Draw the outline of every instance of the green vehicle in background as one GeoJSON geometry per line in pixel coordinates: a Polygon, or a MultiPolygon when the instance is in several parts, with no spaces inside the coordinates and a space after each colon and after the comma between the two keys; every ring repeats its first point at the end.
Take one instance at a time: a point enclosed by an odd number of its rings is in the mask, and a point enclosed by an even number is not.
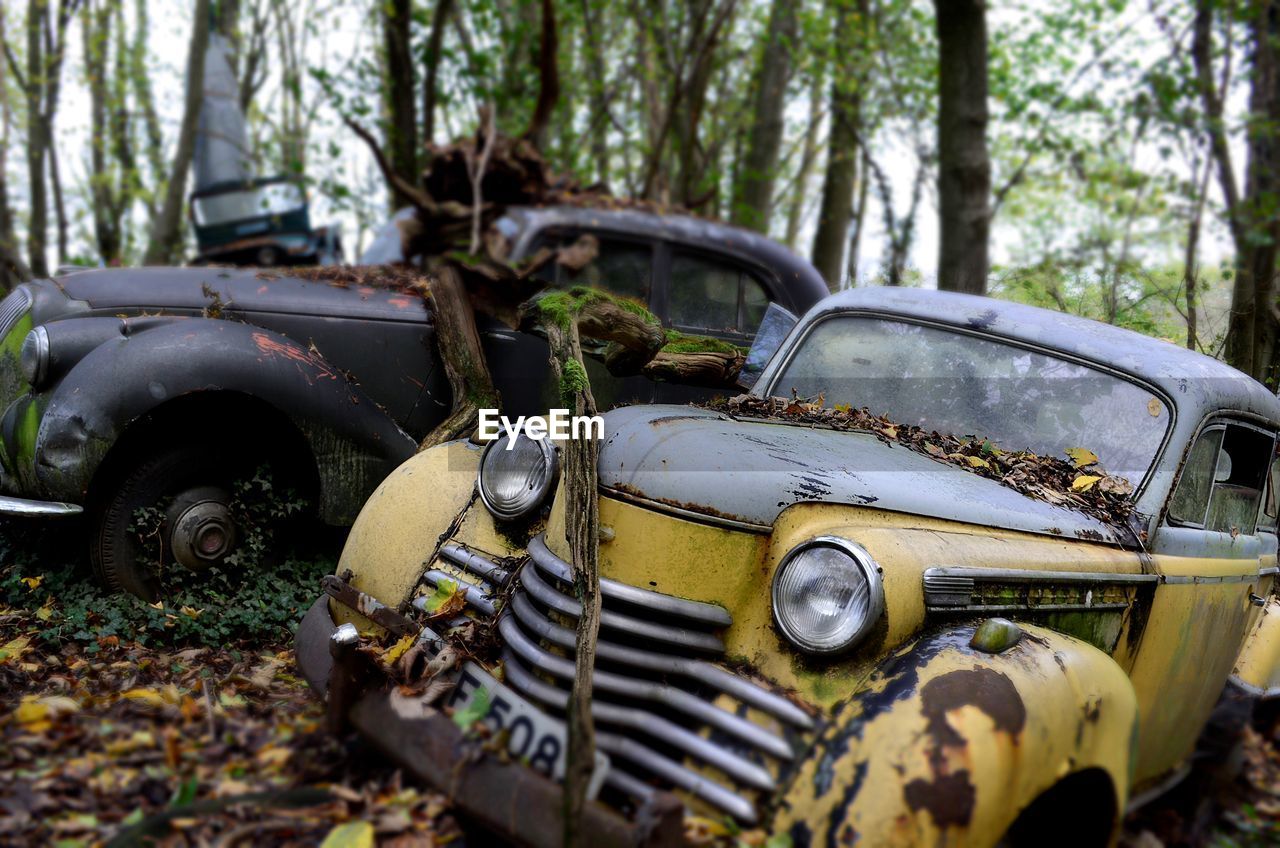
{"type": "Polygon", "coordinates": [[[210,184],[192,193],[190,207],[198,248],[194,264],[224,264],[266,267],[337,264],[343,260],[340,232],[334,226],[312,227],[307,197],[301,184],[287,177],[277,176],[244,181],[234,180],[210,184]]]}

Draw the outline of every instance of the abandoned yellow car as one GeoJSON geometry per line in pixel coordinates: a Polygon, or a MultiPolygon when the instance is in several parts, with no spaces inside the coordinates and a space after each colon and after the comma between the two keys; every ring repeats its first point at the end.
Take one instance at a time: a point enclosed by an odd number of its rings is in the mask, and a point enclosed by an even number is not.
{"type": "MultiPolygon", "coordinates": [[[[1069,829],[1075,844],[1107,843],[1127,807],[1183,775],[1200,734],[1219,701],[1245,706],[1280,693],[1280,601],[1275,597],[1278,400],[1261,385],[1217,361],[1129,331],[1017,304],[918,289],[859,289],[824,299],[789,331],[748,394],[718,407],[636,406],[608,412],[599,460],[599,552],[603,606],[593,696],[598,755],[586,844],[644,844],[680,836],[681,819],[715,819],[790,837],[791,845],[988,844],[1069,829]]],[[[573,593],[556,445],[522,436],[513,447],[460,440],[419,454],[388,477],[363,509],[326,591],[299,628],[299,664],[333,711],[488,827],[527,843],[560,842],[565,709],[573,679],[574,622],[582,609],[573,593]],[[386,685],[378,668],[421,637],[426,665],[461,667],[419,687],[386,685]],[[377,657],[359,646],[372,632],[400,649],[377,657]]]]}

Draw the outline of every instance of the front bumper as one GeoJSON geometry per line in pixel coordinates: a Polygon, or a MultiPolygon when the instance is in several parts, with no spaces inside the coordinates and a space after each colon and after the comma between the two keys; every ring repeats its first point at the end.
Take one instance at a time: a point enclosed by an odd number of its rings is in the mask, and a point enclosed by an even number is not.
{"type": "Polygon", "coordinates": [[[77,515],[83,513],[83,506],[62,502],[32,500],[8,496],[0,496],[0,515],[23,517],[61,517],[77,515]]]}
{"type": "MultiPolygon", "coordinates": [[[[359,658],[342,650],[331,638],[337,629],[329,609],[329,595],[319,598],[300,623],[296,638],[297,662],[304,677],[315,690],[328,698],[331,725],[349,724],[387,756],[420,779],[448,795],[454,808],[471,820],[518,843],[533,846],[560,846],[564,841],[563,794],[560,786],[528,767],[501,759],[477,740],[468,739],[448,715],[391,691],[372,686],[361,692],[359,658]]],[[[632,822],[603,804],[590,802],[585,811],[581,840],[591,846],[659,846],[683,843],[683,805],[672,795],[657,792],[632,822]]]]}

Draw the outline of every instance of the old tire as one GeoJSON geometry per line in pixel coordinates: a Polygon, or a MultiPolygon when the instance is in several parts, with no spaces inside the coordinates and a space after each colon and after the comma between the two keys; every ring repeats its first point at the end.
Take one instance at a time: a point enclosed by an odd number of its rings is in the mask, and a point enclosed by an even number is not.
{"type": "Polygon", "coordinates": [[[264,458],[215,439],[198,439],[189,434],[183,441],[162,440],[157,444],[116,457],[90,498],[90,561],[99,580],[110,590],[129,592],[151,603],[165,596],[164,571],[182,561],[191,571],[219,565],[234,550],[239,530],[230,499],[236,482],[251,477],[264,458]],[[139,510],[154,509],[155,533],[144,545],[136,526],[139,510]]]}

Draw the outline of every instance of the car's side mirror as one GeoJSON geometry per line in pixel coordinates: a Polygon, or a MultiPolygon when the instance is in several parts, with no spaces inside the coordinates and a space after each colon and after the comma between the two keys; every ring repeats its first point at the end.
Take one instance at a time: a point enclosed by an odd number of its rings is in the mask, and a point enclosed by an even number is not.
{"type": "Polygon", "coordinates": [[[750,389],[756,382],[767,364],[779,349],[799,320],[793,313],[775,303],[770,303],[758,328],[744,365],[737,379],[737,384],[744,389],[750,389]]]}

